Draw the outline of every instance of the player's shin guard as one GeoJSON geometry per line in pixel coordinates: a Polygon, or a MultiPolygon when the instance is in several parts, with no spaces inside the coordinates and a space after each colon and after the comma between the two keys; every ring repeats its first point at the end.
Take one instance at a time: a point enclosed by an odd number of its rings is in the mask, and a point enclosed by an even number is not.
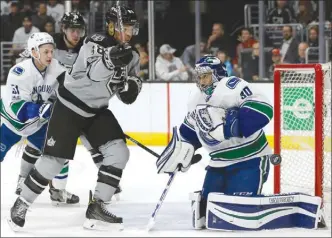
{"type": "Polygon", "coordinates": [[[21,195],[24,199],[30,203],[33,203],[34,201],[38,196],[38,195],[42,193],[47,186],[49,182],[49,180],[44,177],[40,174],[36,168],[35,169],[34,167],[25,180],[22,189],[21,195]]]}
{"type": "Polygon", "coordinates": [[[93,149],[89,150],[89,151],[94,162],[98,168],[99,168],[103,160],[103,155],[98,151],[94,149],[93,149]]]}
{"type": "Polygon", "coordinates": [[[318,228],[319,219],[321,215],[320,209],[322,198],[299,193],[283,194],[271,196],[242,196],[226,195],[219,193],[210,193],[208,197],[207,212],[207,229],[232,231],[235,230],[258,230],[269,229],[292,228],[297,227],[301,228],[314,229],[318,228]]]}
{"type": "Polygon", "coordinates": [[[27,177],[28,173],[30,172],[37,160],[41,156],[41,152],[38,150],[33,148],[28,145],[27,145],[23,153],[21,163],[20,171],[20,175],[23,177],[27,177]]]}
{"type": "Polygon", "coordinates": [[[95,197],[102,200],[103,201],[110,201],[117,188],[119,185],[120,180],[122,176],[122,169],[117,168],[110,165],[109,166],[101,165],[99,170],[98,175],[97,185],[95,191],[95,197]]]}
{"type": "Polygon", "coordinates": [[[37,160],[41,155],[41,153],[39,150],[35,149],[28,145],[27,145],[23,153],[21,161],[20,172],[19,176],[15,193],[19,196],[22,190],[22,185],[25,179],[33,167],[37,160]]]}
{"type": "Polygon", "coordinates": [[[195,192],[190,194],[189,197],[191,201],[192,219],[192,224],[194,229],[203,229],[206,227],[205,220],[206,222],[205,212],[203,215],[201,211],[206,209],[202,209],[201,198],[201,191],[197,191],[195,192]]]}

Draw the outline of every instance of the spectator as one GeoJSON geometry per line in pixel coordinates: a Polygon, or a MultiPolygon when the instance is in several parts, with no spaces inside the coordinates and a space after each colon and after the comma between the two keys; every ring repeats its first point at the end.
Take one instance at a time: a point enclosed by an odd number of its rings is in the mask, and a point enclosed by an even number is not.
{"type": "Polygon", "coordinates": [[[144,44],[140,43],[135,43],[135,47],[139,53],[144,52],[148,53],[147,52],[147,50],[144,44]]]}
{"type": "Polygon", "coordinates": [[[282,63],[281,59],[281,55],[280,50],[275,48],[275,49],[272,50],[272,62],[273,62],[269,68],[269,76],[270,80],[274,81],[274,70],[275,66],[282,63]]]}
{"type": "Polygon", "coordinates": [[[212,28],[212,32],[207,41],[207,45],[206,48],[215,56],[218,50],[222,50],[228,53],[229,54],[231,54],[230,49],[230,42],[227,36],[225,36],[224,28],[223,24],[219,23],[214,23],[212,28]]]}
{"type": "Polygon", "coordinates": [[[228,76],[233,76],[233,67],[230,61],[228,56],[227,56],[226,52],[222,51],[218,51],[217,53],[217,57],[226,67],[227,72],[228,76]]]}
{"type": "Polygon", "coordinates": [[[318,41],[319,41],[318,38],[318,27],[316,26],[314,26],[310,28],[309,31],[308,41],[309,47],[317,47],[319,46],[318,41]]]}
{"type": "Polygon", "coordinates": [[[5,41],[12,41],[15,30],[22,26],[22,16],[19,11],[18,6],[19,5],[15,2],[12,2],[10,6],[10,13],[7,15],[2,16],[1,23],[1,29],[4,42],[5,41]]]}
{"type": "Polygon", "coordinates": [[[248,70],[246,74],[245,70],[243,73],[246,80],[255,81],[259,79],[259,53],[260,47],[258,41],[256,44],[255,42],[252,48],[253,48],[251,59],[250,57],[249,59],[248,66],[247,70],[248,70]]]}
{"type": "Polygon", "coordinates": [[[299,0],[298,7],[299,8],[299,12],[297,15],[297,22],[303,25],[304,26],[306,26],[315,19],[314,12],[312,8],[312,6],[310,2],[306,0],[299,0]]]}
{"type": "Polygon", "coordinates": [[[144,81],[148,80],[149,78],[149,59],[148,55],[145,51],[141,51],[140,54],[140,71],[138,72],[138,76],[144,81]]]}
{"type": "Polygon", "coordinates": [[[14,49],[23,49],[30,35],[37,32],[40,32],[38,28],[32,25],[32,21],[31,16],[28,15],[23,18],[23,26],[17,29],[14,34],[13,40],[12,40],[14,45],[13,46],[14,49]]]}
{"type": "Polygon", "coordinates": [[[54,21],[52,20],[48,21],[46,21],[43,28],[42,32],[46,32],[51,35],[53,36],[55,32],[54,21]]]}
{"type": "Polygon", "coordinates": [[[252,48],[253,44],[258,42],[254,39],[253,39],[252,35],[249,29],[247,28],[243,28],[241,31],[241,33],[238,40],[240,41],[236,48],[236,54],[233,61],[233,67],[234,71],[238,74],[240,73],[239,65],[241,65],[241,51],[244,49],[248,48],[252,48]]]}
{"type": "Polygon", "coordinates": [[[149,79],[149,57],[147,53],[147,51],[144,46],[140,43],[136,43],[135,46],[135,47],[139,53],[140,59],[140,71],[138,72],[138,76],[143,80],[145,81],[149,79]]]}
{"type": "Polygon", "coordinates": [[[277,6],[276,7],[271,9],[268,13],[267,19],[267,23],[272,24],[288,24],[294,22],[294,15],[291,9],[287,5],[287,1],[285,0],[279,0],[275,3],[277,3],[277,6]]]}
{"type": "Polygon", "coordinates": [[[41,2],[39,5],[38,9],[37,14],[36,14],[31,17],[32,19],[32,24],[38,28],[39,28],[40,31],[44,31],[44,27],[47,21],[48,22],[53,21],[54,23],[54,19],[50,16],[47,15],[47,6],[45,3],[41,2]]]}
{"type": "Polygon", "coordinates": [[[304,42],[301,42],[298,46],[298,58],[296,62],[296,63],[305,64],[306,62],[306,51],[309,46],[308,43],[304,42]]]}
{"type": "Polygon", "coordinates": [[[71,1],[72,7],[71,5],[72,11],[73,12],[77,12],[81,13],[84,17],[84,20],[87,25],[88,21],[89,11],[87,4],[86,6],[86,1],[77,0],[73,0],[71,1]]]}
{"type": "Polygon", "coordinates": [[[299,6],[301,1],[303,1],[307,2],[309,9],[311,9],[313,14],[316,15],[317,15],[317,9],[318,5],[315,1],[317,0],[297,0],[293,1],[293,8],[292,8],[294,11],[296,15],[298,15],[300,11],[300,7],[299,6]]]}
{"type": "MultiPolygon", "coordinates": [[[[183,53],[180,57],[184,64],[184,65],[189,66],[192,68],[195,68],[196,58],[195,44],[187,46],[184,50],[183,53]]],[[[205,38],[201,38],[200,47],[200,56],[202,56],[209,53],[208,52],[206,46],[206,40],[205,38]]]]}
{"type": "Polygon", "coordinates": [[[1,1],[1,15],[8,15],[10,12],[10,1],[1,1]]]}
{"type": "Polygon", "coordinates": [[[168,81],[172,80],[177,81],[184,81],[188,80],[189,77],[187,72],[188,68],[188,67],[184,65],[180,58],[176,57],[173,55],[176,50],[169,45],[165,44],[160,47],[159,53],[160,51],[160,55],[157,57],[155,65],[156,69],[156,74],[157,78],[163,80],[168,81]]]}
{"type": "Polygon", "coordinates": [[[31,0],[23,0],[23,5],[21,11],[22,14],[25,15],[29,15],[31,16],[35,14],[35,12],[32,7],[32,3],[31,0]]]}
{"type": "Polygon", "coordinates": [[[65,10],[64,5],[57,2],[57,0],[49,0],[48,3],[49,3],[47,7],[47,14],[53,18],[55,22],[55,32],[58,33],[60,32],[60,23],[61,19],[63,16],[65,12],[65,10]]]}
{"type": "Polygon", "coordinates": [[[297,54],[299,42],[293,37],[293,30],[291,26],[284,26],[282,32],[283,30],[283,42],[281,46],[281,51],[282,59],[283,63],[294,63],[296,62],[298,53],[297,54]]]}

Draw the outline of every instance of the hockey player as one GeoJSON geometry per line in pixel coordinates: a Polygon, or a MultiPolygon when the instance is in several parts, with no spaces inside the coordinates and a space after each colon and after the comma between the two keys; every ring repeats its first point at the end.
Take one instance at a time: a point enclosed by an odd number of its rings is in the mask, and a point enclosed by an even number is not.
{"type": "Polygon", "coordinates": [[[273,108],[261,92],[242,79],[235,77],[228,77],[226,69],[219,59],[213,56],[205,56],[197,62],[195,69],[198,79],[198,91],[193,94],[188,106],[188,113],[178,131],[174,129],[172,140],[161,155],[157,162],[158,173],[172,173],[180,166],[181,171],[186,172],[189,168],[191,159],[196,149],[203,147],[208,151],[211,158],[208,166],[202,190],[192,194],[193,224],[195,229],[206,228],[224,230],[253,230],[281,228],[298,226],[309,228],[317,227],[321,198],[300,194],[284,195],[265,197],[261,195],[262,187],[266,181],[269,173],[269,156],[271,152],[263,128],[269,123],[273,116],[273,108]],[[308,203],[305,209],[300,203],[308,203]]]}
{"type": "Polygon", "coordinates": [[[103,160],[100,164],[94,196],[91,191],[84,226],[89,229],[98,229],[103,224],[118,229],[122,229],[122,218],[116,216],[109,211],[107,205],[119,184],[123,171],[129,158],[129,152],[122,129],[111,111],[107,109],[110,98],[115,95],[125,104],[130,104],[134,102],[141,90],[141,80],[136,76],[139,70],[139,54],[128,43],[134,35],[138,35],[138,25],[136,15],[132,9],[125,7],[121,7],[123,26],[125,36],[122,43],[117,16],[117,8],[113,7],[106,13],[107,27],[106,35],[95,34],[86,38],[70,73],[64,73],[58,77],[60,83],[57,93],[58,99],[55,104],[49,122],[43,154],[23,184],[22,191],[11,210],[11,218],[8,223],[14,227],[24,227],[26,212],[29,206],[38,196],[43,191],[49,180],[59,173],[66,160],[72,160],[75,152],[77,138],[83,133],[93,147],[99,149],[103,156],[103,160]]]}
{"type": "Polygon", "coordinates": [[[10,150],[13,145],[20,141],[22,137],[27,137],[29,145],[40,153],[43,145],[46,132],[47,123],[50,116],[50,112],[52,105],[49,101],[50,97],[54,97],[54,90],[58,83],[56,77],[67,70],[59,64],[57,60],[53,59],[54,43],[52,36],[46,33],[34,33],[29,38],[27,44],[28,51],[32,57],[28,60],[19,63],[12,67],[9,72],[7,82],[5,88],[5,92],[1,101],[0,110],[3,123],[0,128],[1,138],[1,162],[5,157],[6,153],[10,150]]]}
{"type": "MultiPolygon", "coordinates": [[[[65,13],[61,20],[62,33],[57,33],[53,36],[56,47],[54,51],[54,58],[58,60],[60,64],[67,68],[67,71],[70,71],[78,55],[80,49],[83,44],[83,41],[85,37],[85,23],[82,15],[78,12],[72,12],[68,13],[65,13]]],[[[69,169],[69,161],[67,161],[60,172],[50,183],[50,198],[54,204],[64,203],[71,204],[75,204],[79,202],[79,197],[76,195],[69,192],[65,189],[67,184],[69,169]]],[[[21,165],[16,194],[19,195],[21,191],[21,185],[37,160],[40,156],[40,152],[28,144],[25,148],[21,161],[21,165]]],[[[91,145],[87,141],[83,134],[80,138],[85,147],[89,150],[95,163],[100,163],[102,160],[102,156],[98,150],[91,148],[91,145]]],[[[24,58],[29,55],[24,52],[21,56],[24,58]]],[[[120,193],[120,187],[116,190],[116,194],[120,193]]]]}

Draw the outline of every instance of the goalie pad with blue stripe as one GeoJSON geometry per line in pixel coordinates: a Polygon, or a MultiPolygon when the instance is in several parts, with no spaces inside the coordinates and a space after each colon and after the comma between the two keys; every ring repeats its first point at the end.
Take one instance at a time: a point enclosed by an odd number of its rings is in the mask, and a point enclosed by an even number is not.
{"type": "Polygon", "coordinates": [[[283,194],[268,196],[240,196],[226,195],[219,193],[210,193],[208,197],[206,220],[207,229],[228,231],[241,230],[260,230],[269,229],[292,228],[298,227],[299,228],[316,229],[321,215],[321,211],[320,209],[322,201],[320,197],[299,193],[283,194]]]}

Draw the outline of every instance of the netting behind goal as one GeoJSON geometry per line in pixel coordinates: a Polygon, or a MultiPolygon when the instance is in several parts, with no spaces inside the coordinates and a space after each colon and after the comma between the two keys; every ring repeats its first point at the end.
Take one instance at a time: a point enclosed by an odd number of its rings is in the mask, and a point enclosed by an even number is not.
{"type": "Polygon", "coordinates": [[[275,113],[274,117],[275,123],[275,152],[281,154],[283,160],[281,165],[275,168],[275,192],[302,192],[323,197],[324,206],[329,220],[331,219],[331,109],[331,63],[327,64],[293,65],[281,65],[275,68],[275,113]]]}

